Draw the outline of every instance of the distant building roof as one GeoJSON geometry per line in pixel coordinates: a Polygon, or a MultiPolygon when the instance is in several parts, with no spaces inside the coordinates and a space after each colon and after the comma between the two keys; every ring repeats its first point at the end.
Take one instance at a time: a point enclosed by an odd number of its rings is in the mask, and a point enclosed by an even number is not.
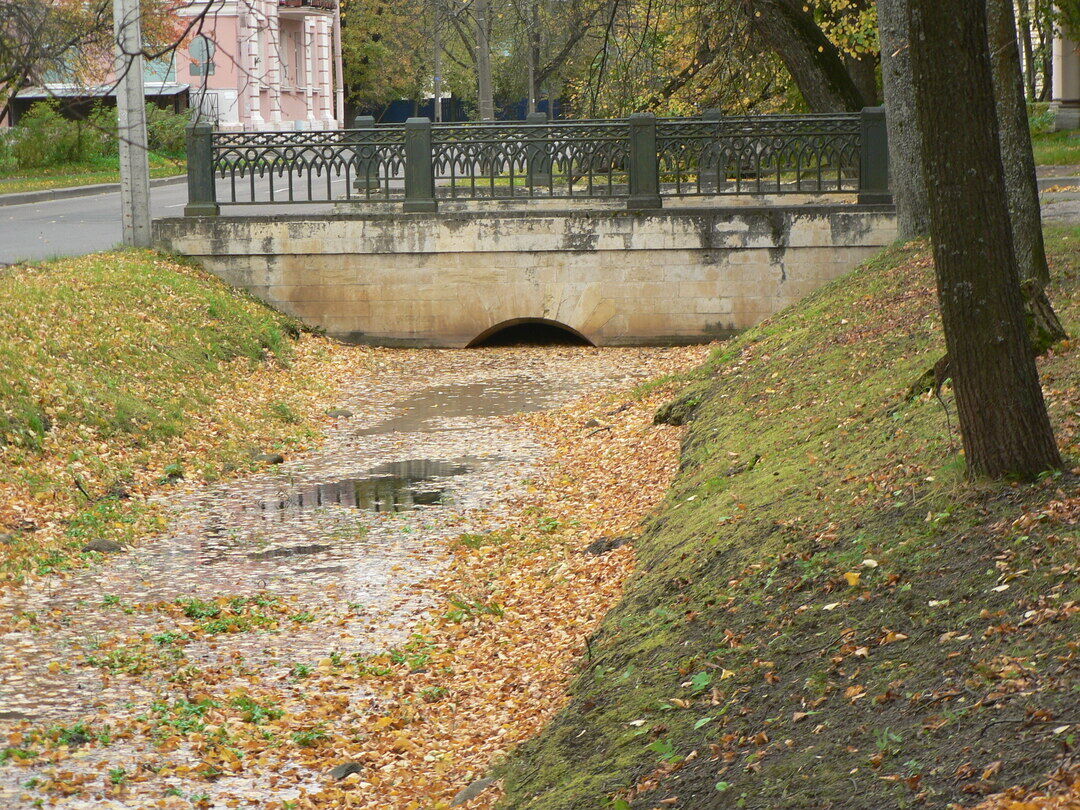
{"type": "MultiPolygon", "coordinates": [[[[92,86],[69,84],[56,84],[50,83],[40,86],[32,86],[24,88],[16,94],[16,98],[32,100],[36,99],[65,98],[109,97],[115,96],[115,87],[110,85],[92,86]]],[[[168,96],[177,95],[190,89],[190,85],[171,82],[145,82],[145,96],[168,96]]]]}

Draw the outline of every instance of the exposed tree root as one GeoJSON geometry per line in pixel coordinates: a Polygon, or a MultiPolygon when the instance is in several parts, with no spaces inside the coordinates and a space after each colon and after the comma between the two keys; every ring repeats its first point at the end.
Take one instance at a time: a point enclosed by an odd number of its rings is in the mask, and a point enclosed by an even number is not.
{"type": "MultiPolygon", "coordinates": [[[[1033,280],[1027,280],[1022,283],[1022,287],[1029,339],[1035,356],[1042,356],[1057,343],[1068,337],[1041,284],[1033,280]]],[[[948,355],[941,358],[914,380],[907,390],[906,397],[909,401],[929,391],[938,392],[951,375],[948,355]]]]}

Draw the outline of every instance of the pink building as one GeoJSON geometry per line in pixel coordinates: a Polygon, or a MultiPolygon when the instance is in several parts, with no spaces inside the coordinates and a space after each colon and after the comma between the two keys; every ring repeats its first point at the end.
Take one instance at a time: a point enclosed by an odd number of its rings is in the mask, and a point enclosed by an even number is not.
{"type": "MultiPolygon", "coordinates": [[[[189,105],[223,130],[339,129],[344,119],[344,97],[341,79],[340,16],[337,0],[191,0],[176,12],[179,18],[178,30],[188,32],[184,42],[169,58],[158,59],[144,67],[146,100],[179,111],[189,105]]],[[[111,74],[90,85],[72,82],[70,78],[47,76],[17,93],[0,127],[14,125],[31,104],[54,97],[73,114],[84,114],[94,103],[114,103],[111,74]]]]}
{"type": "Polygon", "coordinates": [[[216,120],[221,129],[265,130],[286,129],[339,129],[344,119],[344,98],[341,77],[340,16],[337,0],[196,0],[178,13],[189,21],[202,15],[202,20],[194,19],[190,44],[176,59],[176,82],[188,85],[191,105],[216,120]]]}

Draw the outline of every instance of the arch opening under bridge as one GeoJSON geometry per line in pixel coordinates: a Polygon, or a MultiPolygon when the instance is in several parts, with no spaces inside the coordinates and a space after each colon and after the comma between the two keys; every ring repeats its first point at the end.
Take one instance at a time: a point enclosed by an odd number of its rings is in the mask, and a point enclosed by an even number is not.
{"type": "Polygon", "coordinates": [[[571,327],[554,320],[542,318],[514,318],[499,323],[486,329],[468,343],[467,348],[484,346],[533,345],[567,345],[590,346],[596,345],[582,334],[571,327]]]}

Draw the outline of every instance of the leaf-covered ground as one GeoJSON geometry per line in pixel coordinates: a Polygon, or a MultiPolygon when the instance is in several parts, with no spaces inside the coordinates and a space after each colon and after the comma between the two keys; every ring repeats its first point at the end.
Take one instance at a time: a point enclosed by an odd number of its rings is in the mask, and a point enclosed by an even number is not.
{"type": "MultiPolygon", "coordinates": [[[[0,805],[20,807],[442,807],[540,728],[561,707],[574,662],[632,566],[631,548],[586,554],[590,542],[627,535],[662,498],[676,466],[680,429],[652,425],[651,412],[674,391],[674,378],[701,363],[708,349],[501,348],[455,352],[376,350],[333,345],[182,263],[149,253],[118,253],[9,269],[0,277],[3,434],[0,515],[5,582],[0,695],[0,805]],[[272,506],[379,460],[480,455],[480,471],[454,480],[461,503],[414,514],[367,514],[332,504],[310,513],[272,506]],[[559,410],[511,417],[506,402],[523,393],[559,410]],[[479,414],[453,403],[486,380],[479,414]],[[400,598],[385,610],[349,597],[357,591],[400,598]],[[282,452],[286,462],[270,466],[251,457],[252,450],[282,452]],[[119,552],[82,551],[87,543],[122,542],[119,552]],[[329,405],[347,405],[347,414],[328,418],[329,405]],[[621,395],[635,382],[662,379],[621,395]]],[[[498,798],[496,784],[469,805],[489,806],[498,798]]]]}
{"type": "Polygon", "coordinates": [[[258,453],[288,451],[312,444],[326,418],[323,410],[334,395],[335,370],[342,364],[368,362],[362,349],[347,353],[326,339],[300,332],[298,323],[267,308],[191,266],[150,252],[103,253],[35,265],[0,268],[0,564],[0,586],[60,572],[100,559],[100,554],[81,550],[95,541],[127,542],[160,526],[160,518],[146,501],[152,491],[175,480],[213,480],[231,472],[258,467],[258,453]]]}
{"type": "MultiPolygon", "coordinates": [[[[1080,725],[1080,532],[1080,372],[1075,341],[1065,342],[1038,363],[1067,470],[1032,484],[966,483],[951,392],[905,401],[905,388],[943,352],[928,249],[918,244],[890,250],[861,269],[721,347],[687,388],[675,413],[693,412],[679,472],[663,507],[637,542],[638,567],[622,600],[592,637],[566,709],[504,767],[506,808],[858,808],[967,806],[989,795],[988,808],[1075,807],[1076,798],[1021,801],[1030,793],[1052,796],[1071,782],[1080,725]]],[[[1071,335],[1080,334],[1080,229],[1056,227],[1049,232],[1054,279],[1051,295],[1071,335]]]]}

